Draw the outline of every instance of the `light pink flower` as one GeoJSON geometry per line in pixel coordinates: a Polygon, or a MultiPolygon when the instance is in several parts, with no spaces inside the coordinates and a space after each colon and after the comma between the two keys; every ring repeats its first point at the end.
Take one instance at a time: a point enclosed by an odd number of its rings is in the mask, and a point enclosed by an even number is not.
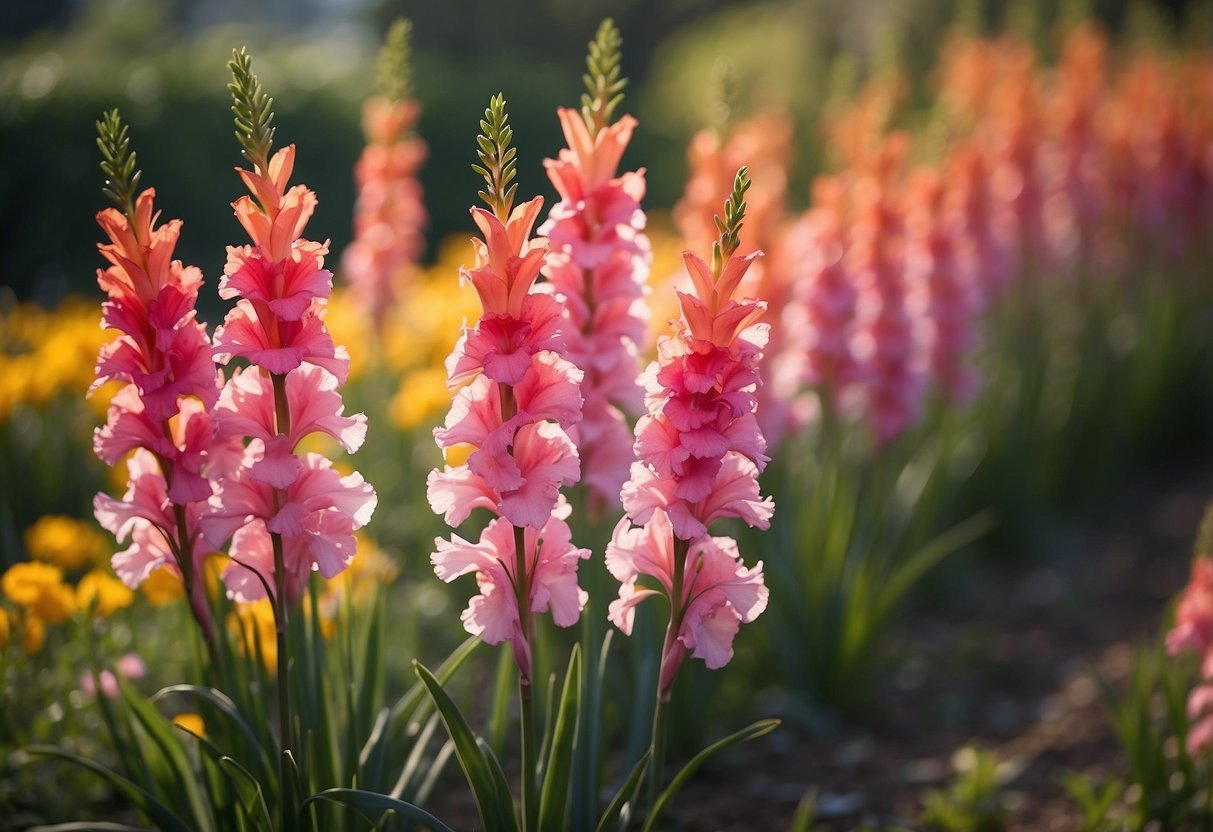
{"type": "MultiPolygon", "coordinates": [[[[530,669],[531,647],[524,637],[519,613],[515,583],[518,579],[514,525],[501,518],[491,521],[475,544],[453,534],[450,541],[438,537],[431,560],[439,578],[447,583],[464,574],[475,573],[480,593],[472,598],[461,617],[468,633],[482,635],[489,645],[511,640],[519,668],[530,669]]],[[[589,550],[573,547],[571,533],[563,518],[568,514],[567,504],[562,504],[555,512],[551,512],[542,528],[527,527],[524,532],[525,560],[531,613],[552,612],[554,623],[567,628],[577,622],[589,595],[578,586],[576,571],[579,560],[589,558],[589,550]]]]}
{"type": "Polygon", "coordinates": [[[644,231],[647,220],[640,203],[645,193],[644,170],[617,174],[619,162],[637,123],[628,115],[592,134],[579,111],[560,107],[557,114],[568,146],[554,159],[545,160],[545,169],[561,197],[539,231],[548,237],[552,252],[544,271],[554,292],[564,296],[566,355],[584,374],[580,387],[586,403],[581,421],[571,434],[582,458],[583,479],[595,506],[613,501],[627,475],[627,457],[617,452],[631,442],[627,416],[639,411],[641,404],[637,357],[647,329],[646,282],[652,259],[651,245],[644,231]]]}
{"type": "Polygon", "coordinates": [[[363,128],[368,142],[355,166],[355,179],[358,193],[354,219],[354,240],[342,255],[343,274],[350,284],[357,302],[379,322],[398,296],[400,282],[411,265],[415,263],[424,245],[423,232],[427,219],[417,172],[427,153],[426,144],[413,132],[420,108],[415,100],[393,101],[376,95],[363,106],[363,128]]]}
{"type": "MultiPolygon", "coordinates": [[[[710,669],[722,668],[733,656],[732,643],[741,623],[752,622],[766,607],[769,592],[763,581],[761,561],[750,570],[741,562],[735,541],[726,537],[710,537],[705,535],[691,541],[684,566],[682,596],[672,607],[682,614],[676,637],[695,657],[702,658],[710,669]]],[[[621,520],[607,549],[606,564],[609,571],[622,585],[619,597],[610,604],[609,617],[625,634],[631,635],[635,606],[657,591],[637,589],[636,582],[643,575],[655,578],[669,596],[674,590],[674,530],[665,512],[658,508],[644,527],[632,527],[626,518],[621,520]]],[[[660,689],[667,690],[681,661],[682,651],[663,657],[660,689]]]]}

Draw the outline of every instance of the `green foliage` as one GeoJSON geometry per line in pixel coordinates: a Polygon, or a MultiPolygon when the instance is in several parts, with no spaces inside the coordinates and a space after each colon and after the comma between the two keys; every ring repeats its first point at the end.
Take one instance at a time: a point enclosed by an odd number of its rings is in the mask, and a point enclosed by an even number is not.
{"type": "Polygon", "coordinates": [[[232,95],[232,110],[235,116],[235,134],[242,147],[246,156],[259,172],[268,171],[268,159],[274,136],[273,118],[273,99],[266,94],[251,67],[251,57],[245,48],[233,51],[228,67],[233,77],[228,88],[232,95]]]}
{"type": "Polygon", "coordinates": [[[408,18],[398,18],[392,23],[385,41],[379,52],[376,70],[376,86],[379,94],[391,101],[401,101],[411,97],[413,90],[412,52],[411,45],[412,23],[408,18]]]}
{"type": "Polygon", "coordinates": [[[989,832],[1003,828],[1008,812],[1005,800],[1000,790],[1006,779],[1006,767],[998,762],[992,753],[975,747],[966,747],[959,750],[953,758],[957,774],[947,791],[930,791],[924,797],[924,822],[932,828],[946,832],[989,832]]]}
{"type": "Polygon", "coordinates": [[[1097,786],[1085,777],[1075,774],[1068,774],[1063,782],[1067,792],[1079,806],[1083,817],[1082,825],[1076,832],[1111,832],[1124,827],[1115,816],[1118,801],[1123,795],[1125,787],[1119,780],[1111,779],[1097,786]]]}
{"type": "Polygon", "coordinates": [[[97,143],[103,158],[100,165],[106,179],[102,192],[129,218],[133,218],[135,197],[141,173],[136,167],[136,154],[129,149],[129,127],[122,122],[118,108],[106,111],[96,124],[98,136],[97,143]]]}
{"type": "Polygon", "coordinates": [[[491,100],[480,123],[481,132],[477,137],[479,164],[471,168],[485,179],[486,189],[478,192],[478,197],[487,204],[504,223],[511,211],[518,183],[510,184],[516,175],[516,148],[510,146],[513,134],[505,107],[506,103],[502,94],[498,92],[491,100]]]}
{"type": "Polygon", "coordinates": [[[589,72],[582,77],[588,92],[582,94],[582,114],[590,134],[594,136],[612,121],[614,111],[622,101],[627,79],[622,77],[620,68],[622,38],[612,19],[607,17],[602,22],[593,41],[589,44],[586,64],[589,72]]]}
{"type": "Polygon", "coordinates": [[[1211,769],[1207,758],[1195,759],[1187,751],[1187,737],[1190,724],[1186,710],[1187,695],[1196,676],[1191,663],[1167,657],[1162,644],[1156,643],[1138,646],[1124,691],[1119,692],[1105,679],[1097,676],[1116,735],[1129,768],[1128,786],[1124,794],[1128,815],[1127,824],[1129,829],[1207,829],[1213,827],[1213,792],[1210,788],[1211,769]]]}

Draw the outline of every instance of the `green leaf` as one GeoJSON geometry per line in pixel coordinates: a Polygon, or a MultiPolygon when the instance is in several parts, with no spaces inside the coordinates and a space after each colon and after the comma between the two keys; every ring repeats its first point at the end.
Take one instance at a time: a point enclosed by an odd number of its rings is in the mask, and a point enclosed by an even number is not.
{"type": "Polygon", "coordinates": [[[179,684],[163,688],[150,698],[151,703],[155,703],[172,696],[182,695],[196,698],[208,703],[214,707],[232,723],[247,742],[252,761],[256,763],[257,769],[256,775],[259,781],[268,781],[274,777],[274,768],[266,751],[257,738],[255,733],[240,712],[233,700],[221,691],[208,687],[185,684],[179,684]]]}
{"type": "Polygon", "coordinates": [[[90,759],[53,746],[33,746],[26,749],[27,753],[37,756],[47,756],[66,760],[89,770],[106,780],[112,785],[163,832],[191,832],[191,826],[183,821],[164,804],[153,795],[126,778],[106,767],[90,759]]]}
{"type": "Polygon", "coordinates": [[[568,797],[572,788],[573,757],[577,736],[577,725],[579,720],[581,685],[581,658],[580,645],[574,645],[565,679],[551,744],[551,749],[544,771],[544,780],[541,791],[539,814],[539,829],[555,832],[565,828],[568,797]]]}
{"type": "Polygon", "coordinates": [[[766,735],[776,728],[781,722],[777,719],[764,719],[756,722],[710,745],[691,759],[675,777],[653,804],[642,831],[649,832],[654,826],[666,804],[706,761],[719,752],[737,744],[766,735]]]}
{"type": "Polygon", "coordinates": [[[214,823],[208,802],[201,795],[197,774],[171,724],[151,703],[125,684],[120,683],[124,699],[140,724],[163,755],[187,803],[197,828],[201,830],[214,830],[214,823]]]}
{"type": "MultiPolygon", "coordinates": [[[[427,702],[426,695],[427,689],[422,681],[418,681],[392,706],[391,722],[394,729],[398,731],[416,716],[420,708],[427,702]]],[[[471,655],[482,642],[478,635],[467,639],[441,664],[434,675],[441,684],[445,684],[471,655]]]]}
{"type": "Polygon", "coordinates": [[[651,755],[651,748],[639,760],[602,815],[596,828],[596,832],[612,832],[619,828],[619,820],[625,806],[634,799],[636,793],[644,777],[651,755]]]}
{"type": "Polygon", "coordinates": [[[901,597],[930,569],[946,557],[986,534],[994,525],[994,514],[989,511],[983,511],[943,532],[897,568],[895,572],[889,577],[876,597],[872,620],[879,621],[888,615],[901,597]]]}
{"type": "Polygon", "coordinates": [[[477,744],[489,768],[498,797],[497,804],[497,820],[501,827],[509,832],[518,832],[519,825],[508,783],[499,761],[491,748],[482,737],[476,737],[477,744]]]}
{"type": "Polygon", "coordinates": [[[455,745],[456,754],[472,792],[482,821],[490,832],[503,828],[498,819],[501,799],[488,762],[477,743],[476,738],[460,710],[431,672],[418,662],[414,661],[414,670],[429,693],[455,745]]]}
{"type": "Polygon", "coordinates": [[[326,801],[346,806],[359,811],[393,812],[412,823],[421,824],[434,832],[452,832],[454,831],[431,814],[414,805],[392,797],[373,792],[344,788],[331,788],[313,795],[306,799],[300,807],[302,817],[302,810],[315,801],[326,801]]]}

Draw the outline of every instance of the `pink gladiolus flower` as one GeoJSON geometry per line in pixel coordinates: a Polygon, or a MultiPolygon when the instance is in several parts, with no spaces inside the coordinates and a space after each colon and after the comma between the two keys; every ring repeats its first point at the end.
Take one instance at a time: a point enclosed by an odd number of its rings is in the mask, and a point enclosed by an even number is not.
{"type": "Polygon", "coordinates": [[[110,380],[126,381],[126,385],[111,401],[106,424],[94,432],[94,452],[110,466],[130,452],[128,491],[122,501],[99,493],[93,502],[98,521],[121,541],[131,538],[131,546],[113,556],[113,568],[126,584],[134,588],[158,565],[166,565],[184,579],[189,589],[191,609],[205,637],[210,637],[210,612],[197,576],[207,552],[198,548],[198,521],[214,491],[209,476],[227,464],[232,450],[216,439],[210,411],[219,396],[220,381],[204,326],[196,320],[195,306],[202,277],[199,270],[171,258],[182,227],[178,219],[156,227],[153,190],[147,189],[134,200],[130,217],[115,208],[100,212],[98,222],[110,240],[98,247],[110,265],[98,273],[98,284],[108,295],[103,307],[103,325],[121,333],[99,353],[93,389],[110,380]]]}
{"type": "Polygon", "coordinates": [[[267,162],[267,170],[237,170],[251,193],[232,203],[237,217],[254,244],[228,248],[228,260],[219,289],[221,298],[238,300],[215,336],[215,358],[224,364],[239,356],[255,366],[233,371],[214,410],[221,439],[247,444],[239,467],[230,473],[210,502],[202,533],[216,547],[231,537],[233,564],[223,574],[232,597],[255,599],[281,584],[287,603],[297,602],[312,570],[330,579],[349,565],[355,552],[354,531],[368,522],[377,502],[374,490],[356,473],[341,478],[323,456],[296,453],[301,439],[315,432],[331,435],[351,454],[361,446],[366,434],[365,415],[346,416],[338,388],[348,374],[348,357],[343,348],[335,345],[323,321],[333,276],[323,267],[328,245],[300,238],[317,204],[316,195],[303,185],[288,187],[296,153],[293,145],[280,150],[267,162]],[[274,575],[273,535],[281,537],[287,575],[274,575]]]}
{"type": "Polygon", "coordinates": [[[1213,558],[1201,556],[1194,559],[1189,583],[1184,589],[1176,609],[1174,625],[1167,635],[1166,644],[1168,652],[1173,655],[1186,651],[1195,652],[1201,657],[1202,676],[1213,679],[1213,558]]]}
{"type": "MultiPolygon", "coordinates": [[[[702,658],[710,669],[722,668],[733,656],[732,643],[741,623],[751,622],[766,608],[769,591],[764,584],[761,561],[749,570],[741,561],[735,542],[727,537],[705,537],[696,538],[687,551],[681,597],[676,605],[683,613],[676,637],[694,657],[702,658]]],[[[636,582],[642,574],[657,579],[668,595],[673,593],[675,547],[675,530],[664,512],[658,508],[645,526],[633,528],[627,518],[621,519],[606,553],[606,567],[622,585],[619,596],[610,606],[609,617],[625,634],[631,635],[635,606],[657,591],[637,589],[636,582]]],[[[660,689],[668,689],[685,653],[679,649],[666,655],[662,662],[660,689]]]]}
{"type": "MultiPolygon", "coordinates": [[[[733,299],[757,253],[736,255],[740,219],[731,219],[714,251],[712,267],[690,252],[683,253],[692,290],[678,293],[683,316],[674,336],[658,340],[658,359],[645,371],[647,413],[636,426],[635,461],[621,495],[628,516],[617,525],[607,552],[607,566],[622,584],[618,598],[610,607],[610,619],[626,633],[630,632],[633,606],[654,593],[635,589],[639,574],[657,578],[671,600],[671,616],[665,639],[658,692],[664,702],[687,650],[718,669],[732,657],[732,641],[741,623],[753,620],[766,606],[766,593],[760,565],[746,571],[732,540],[707,536],[708,526],[719,517],[737,517],[754,527],[767,528],[773,511],[772,500],[760,498],[756,476],[767,463],[766,446],[755,416],[760,378],[758,369],[769,326],[757,322],[766,307],[761,301],[733,299]]],[[[731,217],[744,216],[743,197],[748,184],[741,170],[725,212],[731,217]]]]}
{"type": "Polygon", "coordinates": [[[894,188],[906,147],[904,135],[887,138],[855,186],[855,215],[850,230],[847,266],[858,286],[857,321],[851,337],[851,350],[859,366],[861,403],[878,441],[889,442],[914,424],[920,413],[926,378],[915,360],[914,320],[906,306],[906,287],[903,263],[903,217],[896,200],[894,188]]]}
{"type": "Polygon", "coordinates": [[[426,145],[413,131],[420,109],[415,99],[393,101],[380,95],[367,100],[363,108],[363,128],[368,142],[356,165],[355,178],[358,193],[354,221],[354,239],[342,256],[342,270],[360,306],[381,323],[385,312],[399,296],[400,283],[410,265],[415,263],[424,245],[423,232],[427,219],[417,172],[427,153],[426,145]]]}
{"type": "MultiPolygon", "coordinates": [[[[448,583],[461,575],[475,573],[480,592],[472,599],[461,617],[469,634],[482,636],[488,644],[498,644],[508,639],[511,643],[520,668],[530,668],[530,645],[523,634],[515,587],[518,578],[514,526],[499,517],[490,523],[475,544],[453,534],[450,542],[439,537],[435,542],[437,548],[431,559],[438,577],[448,583]]],[[[568,628],[577,622],[589,595],[577,585],[577,562],[590,556],[589,550],[573,547],[571,533],[564,519],[570,513],[567,504],[562,503],[548,517],[542,529],[527,527],[524,534],[525,546],[524,558],[530,595],[530,613],[552,612],[554,623],[568,628]]]]}
{"type": "Polygon", "coordinates": [[[928,376],[952,403],[966,404],[977,390],[977,373],[966,362],[967,354],[975,344],[974,322],[980,305],[972,262],[963,256],[956,229],[945,212],[945,192],[943,183],[935,174],[923,171],[912,183],[906,215],[905,272],[907,287],[906,307],[913,317],[921,364],[928,376]]]}
{"type": "Polygon", "coordinates": [[[628,115],[592,134],[579,111],[560,107],[557,114],[568,145],[555,159],[545,160],[545,169],[561,197],[538,232],[548,237],[552,251],[544,271],[554,291],[564,296],[566,357],[582,371],[581,393],[585,401],[583,418],[571,434],[579,449],[584,481],[595,507],[614,500],[627,476],[631,433],[626,417],[641,410],[637,355],[647,329],[646,282],[652,259],[651,245],[644,231],[647,220],[640,203],[645,193],[644,170],[617,174],[618,165],[637,122],[628,115]]]}
{"type": "Polygon", "coordinates": [[[822,401],[821,407],[830,409],[830,417],[836,416],[846,388],[858,377],[856,363],[850,348],[850,335],[855,322],[857,291],[846,266],[846,216],[841,183],[834,178],[821,178],[813,186],[813,206],[786,235],[782,251],[792,287],[792,297],[784,312],[782,321],[787,347],[782,355],[776,355],[777,372],[781,369],[793,378],[796,386],[803,384],[816,389],[822,401]]]}
{"type": "Polygon", "coordinates": [[[460,387],[444,425],[433,432],[438,447],[471,446],[466,464],[433,470],[426,481],[429,504],[451,524],[462,523],[476,507],[496,514],[476,544],[457,536],[438,540],[431,560],[438,576],[448,582],[461,575],[475,572],[480,590],[462,616],[465,629],[492,644],[510,641],[525,696],[530,696],[533,614],[550,610],[559,627],[575,624],[588,596],[577,587],[576,565],[589,551],[573,548],[564,518],[571,512],[558,490],[580,479],[580,459],[567,431],[581,419],[583,373],[567,359],[562,305],[557,295],[532,290],[547,258],[547,240],[530,236],[543,203],[539,196],[514,208],[501,178],[508,145],[504,101],[497,96],[484,115],[494,137],[480,136],[480,156],[489,189],[480,195],[494,207],[494,213],[473,207],[470,212],[484,239],[474,239],[475,265],[460,270],[460,279],[472,282],[484,311],[475,327],[466,328],[446,363],[450,388],[460,387]]]}

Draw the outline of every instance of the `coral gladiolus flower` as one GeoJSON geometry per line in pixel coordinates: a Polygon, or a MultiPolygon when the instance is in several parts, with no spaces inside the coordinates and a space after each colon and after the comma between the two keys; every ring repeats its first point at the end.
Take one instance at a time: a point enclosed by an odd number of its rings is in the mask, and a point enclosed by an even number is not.
{"type": "MultiPolygon", "coordinates": [[[[742,562],[735,542],[731,538],[700,536],[687,550],[681,598],[672,606],[682,609],[682,619],[676,637],[694,657],[702,658],[710,669],[722,668],[733,656],[732,643],[741,623],[751,622],[766,608],[769,591],[764,583],[761,561],[749,570],[742,562]]],[[[631,635],[636,605],[657,591],[638,587],[637,582],[641,575],[655,578],[668,596],[674,592],[675,531],[670,521],[662,509],[656,509],[650,521],[643,527],[632,527],[627,518],[621,519],[606,553],[606,567],[622,585],[619,596],[609,607],[609,619],[626,634],[631,635]]],[[[679,651],[663,660],[660,688],[668,689],[684,654],[679,651]]]]}
{"type": "MultiPolygon", "coordinates": [[[[530,668],[531,647],[522,630],[516,592],[518,558],[515,547],[515,528],[501,518],[491,521],[475,544],[453,534],[450,541],[438,538],[431,560],[439,578],[447,583],[464,574],[475,573],[480,593],[472,598],[461,617],[469,634],[483,635],[485,642],[495,645],[509,639],[520,668],[530,668]]],[[[554,623],[564,628],[577,622],[589,595],[577,585],[577,562],[590,556],[590,551],[572,546],[570,531],[564,519],[569,513],[569,505],[562,503],[541,529],[526,527],[524,558],[530,594],[530,614],[551,611],[554,623]]]]}

